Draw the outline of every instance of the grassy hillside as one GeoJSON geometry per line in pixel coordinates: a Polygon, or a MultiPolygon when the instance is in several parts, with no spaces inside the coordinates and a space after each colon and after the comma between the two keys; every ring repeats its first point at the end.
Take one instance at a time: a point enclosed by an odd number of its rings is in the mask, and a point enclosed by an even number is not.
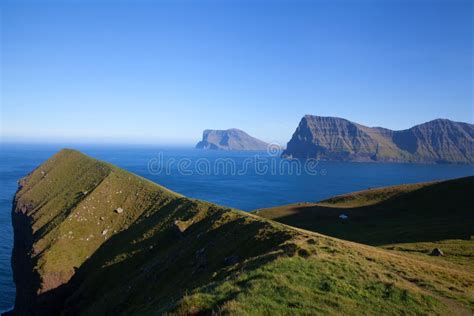
{"type": "Polygon", "coordinates": [[[101,315],[105,314],[136,315],[153,315],[167,313],[180,315],[222,313],[242,315],[297,314],[470,314],[474,309],[474,275],[472,270],[451,269],[449,262],[424,260],[415,254],[377,248],[349,242],[294,228],[254,215],[181,196],[146,180],[72,150],[63,150],[21,181],[21,187],[15,198],[14,222],[15,230],[14,273],[19,293],[15,308],[19,314],[37,313],[52,314],[62,311],[66,314],[101,315]],[[15,265],[15,260],[27,256],[32,265],[15,265]],[[26,279],[29,266],[35,272],[26,279]]]}
{"type": "Polygon", "coordinates": [[[303,203],[258,210],[254,212],[260,216],[290,225],[344,239],[375,245],[384,245],[397,243],[420,242],[426,242],[450,239],[460,239],[469,240],[474,234],[474,195],[468,192],[474,192],[474,176],[442,182],[405,185],[369,190],[339,196],[317,203],[303,203]],[[345,221],[338,217],[342,214],[346,214],[349,218],[345,221]]]}

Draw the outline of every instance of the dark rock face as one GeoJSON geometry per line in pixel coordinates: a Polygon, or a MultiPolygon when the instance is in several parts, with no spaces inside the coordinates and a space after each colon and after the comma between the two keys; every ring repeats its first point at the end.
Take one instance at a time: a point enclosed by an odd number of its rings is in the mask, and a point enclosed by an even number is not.
{"type": "Polygon", "coordinates": [[[267,149],[268,144],[247,134],[245,132],[238,129],[229,129],[227,130],[206,130],[203,132],[203,136],[202,140],[196,145],[196,149],[228,150],[233,150],[262,151],[267,149]]]}
{"type": "Polygon", "coordinates": [[[12,222],[14,233],[14,245],[12,255],[12,264],[13,276],[16,287],[16,295],[14,309],[1,315],[60,315],[60,303],[67,291],[64,285],[64,281],[61,275],[42,277],[36,268],[38,261],[38,252],[34,245],[37,237],[32,228],[33,219],[30,213],[39,207],[35,203],[18,198],[18,194],[21,190],[28,177],[19,180],[19,186],[13,202],[12,213],[12,222]],[[43,292],[42,289],[52,283],[57,283],[58,285],[56,289],[47,293],[43,292]]]}
{"type": "Polygon", "coordinates": [[[380,127],[370,128],[341,118],[306,115],[301,121],[292,138],[288,143],[287,148],[283,153],[283,157],[298,158],[316,158],[324,160],[347,161],[411,162],[418,163],[474,163],[474,125],[466,123],[461,123],[443,119],[436,120],[415,126],[409,129],[400,131],[394,131],[380,127]]]}
{"type": "Polygon", "coordinates": [[[35,314],[32,307],[36,302],[36,291],[38,288],[39,279],[34,270],[34,265],[32,257],[28,255],[32,252],[33,236],[29,217],[26,215],[31,206],[14,200],[12,214],[12,222],[14,230],[14,246],[12,256],[12,264],[14,280],[17,288],[15,306],[15,312],[19,315],[35,314]],[[31,302],[31,304],[25,304],[25,302],[31,302]]]}

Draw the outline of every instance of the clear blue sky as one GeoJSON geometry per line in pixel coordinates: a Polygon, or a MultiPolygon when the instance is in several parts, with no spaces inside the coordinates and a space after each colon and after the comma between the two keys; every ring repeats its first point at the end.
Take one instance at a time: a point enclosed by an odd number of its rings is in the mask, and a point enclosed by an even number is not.
{"type": "Polygon", "coordinates": [[[343,117],[366,125],[400,129],[440,117],[473,123],[473,1],[467,1],[258,1],[227,1],[132,2],[68,3],[57,1],[5,1],[1,2],[2,140],[65,140],[174,143],[192,143],[200,139],[203,129],[240,128],[266,141],[287,142],[304,114],[343,117]]]}

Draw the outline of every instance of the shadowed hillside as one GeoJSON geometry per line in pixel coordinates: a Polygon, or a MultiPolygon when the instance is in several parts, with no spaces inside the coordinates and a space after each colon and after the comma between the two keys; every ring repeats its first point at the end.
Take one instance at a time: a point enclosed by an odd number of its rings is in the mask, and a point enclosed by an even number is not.
{"type": "Polygon", "coordinates": [[[289,225],[344,239],[375,245],[415,242],[424,242],[451,239],[462,239],[467,240],[474,235],[474,195],[469,192],[474,192],[474,176],[442,182],[405,185],[369,190],[339,196],[316,203],[303,203],[258,210],[253,213],[289,225]],[[342,214],[348,215],[348,219],[338,218],[342,214]]]}
{"type": "Polygon", "coordinates": [[[181,196],[149,181],[72,150],[62,150],[21,181],[14,203],[13,216],[15,239],[13,259],[14,275],[18,291],[14,310],[20,315],[53,315],[59,313],[89,315],[153,315],[166,313],[185,315],[220,313],[225,314],[404,314],[468,314],[474,311],[474,273],[450,263],[423,260],[418,257],[349,242],[294,228],[250,214],[181,196]]]}

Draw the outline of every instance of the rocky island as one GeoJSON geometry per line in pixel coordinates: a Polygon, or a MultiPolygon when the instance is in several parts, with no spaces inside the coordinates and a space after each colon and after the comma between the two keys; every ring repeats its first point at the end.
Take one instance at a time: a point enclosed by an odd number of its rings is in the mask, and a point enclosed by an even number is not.
{"type": "Polygon", "coordinates": [[[427,255],[380,248],[346,241],[306,230],[297,229],[256,215],[185,197],[136,175],[73,150],[65,149],[57,153],[20,181],[13,205],[14,246],[12,262],[17,294],[13,313],[17,315],[144,315],[279,314],[451,314],[453,310],[462,313],[473,313],[474,276],[468,258],[459,269],[446,246],[440,246],[447,257],[432,258],[427,255]]]}
{"type": "Polygon", "coordinates": [[[202,140],[196,145],[196,149],[228,150],[241,151],[266,151],[268,144],[260,140],[249,135],[245,132],[241,130],[233,128],[234,129],[220,130],[204,130],[202,140]]]}
{"type": "Polygon", "coordinates": [[[470,164],[474,163],[474,124],[455,122],[445,119],[439,119],[415,126],[407,130],[395,131],[379,127],[369,127],[340,118],[306,115],[302,119],[287,146],[286,150],[282,153],[283,157],[302,158],[317,158],[323,160],[346,161],[384,162],[437,163],[455,163],[470,164]]]}

